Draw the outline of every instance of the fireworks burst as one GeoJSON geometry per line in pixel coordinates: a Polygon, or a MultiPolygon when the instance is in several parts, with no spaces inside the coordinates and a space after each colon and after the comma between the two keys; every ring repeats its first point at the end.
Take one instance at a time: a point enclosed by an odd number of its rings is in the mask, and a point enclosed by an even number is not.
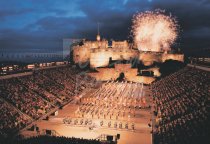
{"type": "Polygon", "coordinates": [[[132,32],[134,37],[134,41],[138,47],[139,50],[144,51],[151,51],[158,52],[169,51],[171,46],[175,41],[177,37],[178,29],[177,21],[171,15],[169,16],[165,15],[165,12],[160,10],[155,10],[157,11],[147,11],[143,13],[139,13],[135,15],[134,16],[133,21],[132,32]]]}

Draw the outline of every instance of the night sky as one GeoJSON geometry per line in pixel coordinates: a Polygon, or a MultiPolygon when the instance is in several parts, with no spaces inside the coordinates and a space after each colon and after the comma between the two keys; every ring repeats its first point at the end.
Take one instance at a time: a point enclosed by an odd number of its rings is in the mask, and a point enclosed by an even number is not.
{"type": "Polygon", "coordinates": [[[0,53],[9,52],[30,52],[34,53],[49,52],[55,53],[61,51],[63,46],[63,39],[68,38],[80,38],[95,39],[97,32],[97,22],[101,23],[100,24],[101,37],[108,39],[121,40],[128,39],[132,22],[131,20],[133,15],[137,12],[142,12],[148,10],[162,9],[176,17],[180,26],[180,34],[175,47],[180,47],[185,52],[196,51],[210,47],[210,0],[0,0],[0,53]]]}

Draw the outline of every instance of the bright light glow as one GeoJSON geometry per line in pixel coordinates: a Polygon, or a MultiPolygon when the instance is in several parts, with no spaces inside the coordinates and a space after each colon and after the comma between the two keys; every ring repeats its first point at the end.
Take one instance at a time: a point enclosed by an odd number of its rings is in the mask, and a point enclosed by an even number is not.
{"type": "Polygon", "coordinates": [[[139,50],[144,51],[150,51],[159,52],[168,51],[171,49],[171,45],[174,43],[177,38],[177,33],[178,27],[177,22],[171,15],[169,16],[165,15],[165,12],[161,10],[156,10],[154,11],[148,11],[134,15],[133,21],[132,32],[134,37],[134,41],[138,47],[139,50]]]}

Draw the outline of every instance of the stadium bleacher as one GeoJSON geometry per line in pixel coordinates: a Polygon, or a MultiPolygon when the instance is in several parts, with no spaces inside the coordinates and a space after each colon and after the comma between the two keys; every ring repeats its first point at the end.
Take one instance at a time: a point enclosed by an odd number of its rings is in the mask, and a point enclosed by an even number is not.
{"type": "MultiPolygon", "coordinates": [[[[209,72],[191,67],[186,67],[152,84],[151,89],[153,97],[154,107],[154,113],[156,116],[155,123],[153,131],[155,144],[184,144],[191,143],[189,144],[206,143],[208,140],[209,111],[210,81],[210,74],[209,72]]],[[[47,69],[43,69],[36,71],[31,75],[29,75],[0,80],[0,135],[10,135],[30,124],[33,120],[37,120],[50,111],[55,108],[57,108],[72,100],[74,95],[78,95],[88,88],[92,87],[93,83],[96,80],[77,69],[67,66],[64,67],[47,69]]],[[[67,138],[63,139],[59,138],[62,142],[59,143],[76,143],[81,142],[89,144],[90,143],[101,143],[98,141],[91,141],[71,138],[67,140],[67,138]]],[[[37,141],[47,139],[59,139],[55,137],[38,137],[34,138],[31,138],[37,141]]],[[[30,143],[30,139],[20,142],[24,144],[30,143]]]]}
{"type": "Polygon", "coordinates": [[[179,71],[174,73],[167,77],[155,83],[151,86],[153,94],[153,98],[155,105],[155,113],[157,117],[156,129],[154,131],[154,136],[155,144],[186,144],[188,143],[193,144],[202,143],[206,143],[208,139],[208,119],[209,115],[208,110],[209,106],[210,86],[210,74],[209,72],[189,67],[185,67],[179,71]]]}
{"type": "Polygon", "coordinates": [[[1,142],[5,144],[15,144],[13,143],[18,144],[115,144],[112,142],[113,143],[109,142],[102,142],[98,140],[91,139],[87,140],[88,139],[74,138],[75,137],[70,138],[62,136],[63,137],[59,136],[54,136],[40,135],[42,136],[38,136],[25,139],[20,139],[15,141],[13,140],[6,140],[0,139],[0,143],[1,142]]]}
{"type": "Polygon", "coordinates": [[[94,79],[86,75],[80,71],[68,66],[63,67],[47,69],[36,71],[31,75],[16,77],[8,79],[4,79],[0,80],[0,98],[1,108],[0,112],[1,116],[0,117],[0,121],[4,121],[0,125],[0,133],[1,133],[7,136],[8,132],[23,128],[25,126],[31,122],[32,120],[36,120],[46,114],[53,109],[71,101],[72,97],[81,93],[85,89],[92,86],[94,79]],[[3,102],[6,101],[6,103],[3,102]]]}

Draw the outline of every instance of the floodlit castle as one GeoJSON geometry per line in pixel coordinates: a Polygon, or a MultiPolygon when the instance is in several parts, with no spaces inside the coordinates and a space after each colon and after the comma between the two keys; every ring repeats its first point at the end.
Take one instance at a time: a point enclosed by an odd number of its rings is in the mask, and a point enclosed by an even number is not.
{"type": "MultiPolygon", "coordinates": [[[[136,68],[134,72],[132,68],[131,69],[131,64],[115,64],[115,68],[108,68],[110,61],[121,61],[123,60],[130,61],[133,59],[135,59],[142,62],[145,66],[149,66],[153,64],[155,62],[161,63],[165,61],[170,59],[184,62],[184,55],[182,54],[174,54],[163,52],[149,52],[139,51],[134,44],[130,43],[129,44],[127,40],[121,41],[115,41],[113,40],[111,45],[109,45],[108,41],[104,39],[101,40],[101,38],[99,32],[98,33],[96,37],[96,41],[87,41],[83,40],[82,44],[74,46],[73,47],[73,60],[75,64],[82,64],[89,63],[91,68],[97,69],[100,73],[95,73],[90,75],[96,77],[96,79],[101,80],[107,80],[116,79],[116,78],[121,72],[125,73],[125,78],[127,75],[127,80],[136,81],[140,82],[136,76],[138,73],[136,68]]],[[[159,76],[160,74],[158,73],[156,68],[152,68],[151,71],[153,71],[155,76],[159,76]]],[[[155,79],[153,79],[149,82],[151,82],[155,79]]]]}

